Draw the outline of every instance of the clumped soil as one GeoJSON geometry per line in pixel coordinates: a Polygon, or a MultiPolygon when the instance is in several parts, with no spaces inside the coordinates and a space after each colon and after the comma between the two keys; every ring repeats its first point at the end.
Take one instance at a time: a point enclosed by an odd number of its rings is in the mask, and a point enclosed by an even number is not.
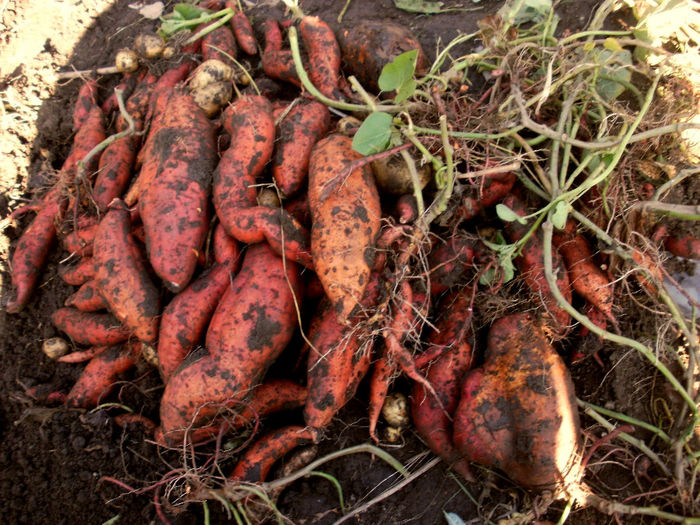
{"type": "MultiPolygon", "coordinates": [[[[50,316],[74,290],[57,277],[58,262],[68,255],[57,249],[52,255],[41,283],[28,306],[16,316],[0,312],[2,379],[0,383],[0,497],[4,523],[101,523],[119,515],[119,523],[159,523],[152,490],[141,494],[128,493],[125,484],[139,490],[154,484],[181,462],[178,453],[158,450],[140,425],[118,426],[111,416],[122,411],[111,407],[91,412],[64,409],[36,400],[52,392],[70,390],[83,365],[56,364],[42,353],[41,344],[47,338],[59,335],[50,322],[50,316]],[[34,398],[26,393],[33,388],[34,398]]],[[[511,509],[526,506],[531,497],[502,478],[477,470],[480,482],[463,484],[440,463],[408,486],[347,523],[444,523],[443,512],[455,512],[467,522],[478,522],[486,518],[496,521],[511,509]]],[[[653,377],[638,357],[602,347],[600,365],[590,358],[572,366],[578,396],[648,419],[647,409],[651,386],[635,384],[636,379],[653,377]]],[[[141,19],[128,0],[120,0],[94,19],[70,53],[51,44],[63,37],[59,29],[46,42],[42,52],[47,63],[66,63],[78,70],[110,64],[117,49],[129,44],[136,32],[153,27],[153,22],[141,19]]],[[[71,142],[71,112],[80,82],[72,81],[59,86],[49,98],[43,99],[36,124],[38,134],[28,147],[29,167],[27,180],[3,181],[3,188],[21,185],[26,197],[46,184],[46,174],[60,167],[71,142]]],[[[396,9],[391,0],[352,0],[342,24],[366,18],[392,20],[409,26],[431,56],[440,42],[444,44],[459,34],[475,31],[477,20],[499,8],[502,2],[484,0],[474,12],[459,11],[431,16],[417,16],[396,9]]],[[[348,508],[370,500],[398,478],[393,469],[378,459],[362,453],[326,464],[323,470],[339,479],[348,508]]],[[[332,524],[340,516],[337,489],[326,479],[312,477],[293,484],[279,498],[279,509],[296,523],[332,524]]],[[[117,392],[108,399],[157,421],[158,401],[162,388],[157,372],[144,364],[124,377],[117,392]]],[[[354,400],[336,417],[319,449],[319,455],[368,441],[366,407],[367,389],[363,384],[354,400]]],[[[598,1],[567,2],[560,7],[561,27],[574,30],[584,26],[598,1]]],[[[591,467],[591,482],[618,489],[632,482],[631,466],[591,467]]],[[[338,29],[336,18],[346,0],[300,2],[306,13],[319,15],[338,29]]],[[[410,428],[401,444],[387,448],[403,464],[427,450],[410,428]]],[[[33,89],[22,70],[2,71],[1,88],[11,85],[25,91],[33,89]]],[[[175,523],[203,523],[202,506],[194,504],[170,519],[175,523]]],[[[609,518],[587,511],[573,512],[570,523],[609,522],[609,518]]],[[[31,218],[25,216],[5,231],[13,246],[31,218]]],[[[265,16],[282,12],[261,2],[251,12],[256,25],[265,16]]],[[[1,217],[17,206],[6,189],[0,201],[1,217]]],[[[2,19],[22,15],[22,4],[10,1],[2,19]]],[[[651,315],[641,320],[640,330],[653,335],[656,329],[651,315]]],[[[213,523],[226,518],[220,506],[210,503],[213,523]]],[[[117,79],[108,77],[100,79],[103,99],[117,79]]],[[[477,6],[470,2],[444,1],[444,7],[477,6]]],[[[394,389],[409,393],[409,383],[399,380],[394,389]]],[[[546,517],[556,520],[563,504],[553,508],[546,517]]],[[[90,3],[91,10],[108,6],[108,1],[90,3]]],[[[588,427],[591,440],[600,435],[600,429],[588,427]]],[[[21,138],[23,132],[18,126],[7,130],[21,138]]],[[[290,420],[300,421],[300,413],[285,416],[290,420]]],[[[28,159],[16,156],[18,166],[28,159]]],[[[224,472],[233,463],[223,461],[224,472]]],[[[597,349],[597,341],[585,341],[597,349]]],[[[425,464],[430,456],[418,458],[425,464]]]]}

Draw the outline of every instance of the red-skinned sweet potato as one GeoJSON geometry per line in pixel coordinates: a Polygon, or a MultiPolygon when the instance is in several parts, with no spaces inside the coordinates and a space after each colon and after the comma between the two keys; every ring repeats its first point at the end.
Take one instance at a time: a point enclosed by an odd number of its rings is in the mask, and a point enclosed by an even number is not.
{"type": "Polygon", "coordinates": [[[131,228],[129,210],[122,201],[115,199],[110,205],[107,212],[99,224],[94,243],[95,280],[100,294],[108,304],[111,312],[140,340],[148,344],[155,343],[158,333],[158,317],[160,313],[160,299],[158,290],[152,282],[147,268],[137,255],[130,232],[131,228]]]}
{"type": "MultiPolygon", "coordinates": [[[[564,338],[570,327],[570,315],[558,304],[551,291],[544,274],[544,252],[541,231],[531,236],[523,248],[520,256],[515,259],[515,263],[519,270],[525,283],[534,295],[538,297],[544,308],[546,313],[552,321],[551,325],[552,337],[557,338],[564,338]]],[[[572,294],[568,274],[558,251],[553,246],[552,251],[552,264],[556,277],[558,289],[567,301],[571,302],[572,294]]],[[[514,221],[506,223],[504,227],[507,238],[511,242],[515,242],[524,237],[530,227],[514,221]]],[[[528,215],[525,206],[514,195],[510,194],[502,202],[520,216],[528,215]]]]}
{"type": "Polygon", "coordinates": [[[295,105],[279,124],[274,156],[271,169],[273,178],[283,195],[290,196],[300,191],[306,179],[308,168],[310,152],[314,145],[326,132],[330,124],[330,113],[326,105],[314,100],[302,100],[295,105]]]}
{"type": "Polygon", "coordinates": [[[93,257],[85,257],[76,264],[69,267],[59,267],[59,274],[63,281],[70,285],[79,286],[94,278],[95,273],[93,257]]]}
{"type": "Polygon", "coordinates": [[[226,1],[226,7],[233,10],[234,14],[231,20],[231,27],[237,43],[241,50],[243,50],[246,54],[253,55],[257,54],[257,45],[251,24],[248,18],[238,7],[238,3],[233,0],[226,1]]]}
{"type": "Polygon", "coordinates": [[[110,347],[94,356],[83,371],[80,377],[69,393],[65,402],[67,406],[85,408],[93,408],[106,396],[107,396],[118,379],[118,375],[133,367],[141,351],[141,344],[137,342],[131,342],[123,345],[110,347]]]}
{"type": "Polygon", "coordinates": [[[462,459],[452,443],[453,426],[452,419],[460,398],[462,377],[472,364],[472,347],[465,339],[468,332],[472,315],[471,304],[473,291],[468,286],[456,293],[448,296],[441,303],[442,316],[436,323],[436,329],[427,340],[431,346],[426,352],[430,353],[439,352],[439,357],[432,362],[427,369],[426,377],[440,398],[435,398],[419,383],[415,384],[411,400],[412,420],[418,432],[433,452],[437,454],[465,478],[472,479],[467,462],[462,459]]]}
{"type": "Polygon", "coordinates": [[[82,312],[74,308],[64,307],[55,311],[51,319],[55,327],[70,337],[74,342],[84,345],[114,345],[127,340],[131,332],[126,328],[111,314],[82,312]]]}
{"type": "Polygon", "coordinates": [[[580,430],[574,390],[569,374],[562,360],[548,342],[542,329],[528,313],[521,313],[504,317],[493,324],[489,333],[484,365],[467,373],[462,386],[461,399],[454,418],[454,444],[467,460],[503,470],[512,480],[525,487],[540,489],[560,488],[578,480],[581,474],[581,461],[580,430]]]}
{"type": "Polygon", "coordinates": [[[202,39],[201,49],[203,62],[212,59],[216,59],[231,67],[236,67],[233,61],[236,58],[238,49],[231,29],[225,25],[217,28],[206,35],[202,39]]]}
{"type": "Polygon", "coordinates": [[[56,185],[43,198],[37,215],[23,233],[13,253],[11,260],[11,279],[15,294],[14,298],[9,300],[6,306],[7,313],[18,313],[30,299],[43,267],[50,248],[56,237],[56,229],[55,222],[62,215],[66,202],[61,195],[61,189],[56,185]]]}
{"type": "Polygon", "coordinates": [[[312,429],[299,426],[288,426],[265,435],[245,451],[229,478],[233,480],[252,482],[261,482],[265,480],[274,463],[295,448],[312,443],[317,439],[316,432],[312,429]]]}
{"type": "Polygon", "coordinates": [[[154,140],[153,156],[147,162],[156,164],[156,175],[141,191],[139,199],[139,211],[145,229],[148,258],[155,272],[172,291],[180,291],[189,283],[196,267],[198,257],[208,231],[208,206],[212,172],[216,162],[216,151],[213,126],[202,111],[186,93],[176,89],[167,105],[162,126],[154,140]]]}
{"type": "Polygon", "coordinates": [[[65,300],[64,305],[72,307],[84,312],[91,312],[105,309],[109,306],[100,294],[95,280],[91,279],[82,284],[79,289],[65,300]]]}
{"type": "Polygon", "coordinates": [[[366,165],[346,174],[347,168],[362,155],[352,150],[352,138],[337,134],[332,134],[316,144],[312,150],[309,168],[309,200],[312,216],[311,246],[314,265],[328,297],[332,302],[340,321],[344,323],[360,303],[369,279],[374,257],[373,249],[379,230],[381,211],[378,191],[370,168],[366,165]]]}
{"type": "Polygon", "coordinates": [[[321,93],[330,98],[336,98],[340,74],[341,57],[340,48],[333,31],[328,24],[316,16],[304,16],[299,25],[299,30],[302,41],[307,52],[309,76],[312,83],[321,93]]]}
{"type": "Polygon", "coordinates": [[[664,247],[671,253],[676,256],[690,259],[699,260],[700,258],[700,239],[689,235],[687,236],[678,236],[670,235],[664,239],[664,247]]]}
{"type": "Polygon", "coordinates": [[[264,22],[264,30],[265,46],[261,57],[262,67],[266,75],[271,78],[288,82],[300,87],[301,83],[296,72],[291,51],[282,49],[282,34],[278,22],[275,20],[269,19],[264,22]]]}
{"type": "Polygon", "coordinates": [[[428,264],[430,271],[430,292],[433,297],[437,296],[458,283],[474,259],[474,242],[464,235],[454,234],[445,243],[436,241],[428,257],[428,264]]]}
{"type": "Polygon", "coordinates": [[[282,209],[257,206],[256,177],[260,174],[271,157],[274,145],[274,124],[271,105],[267,99],[261,96],[244,96],[224,112],[224,128],[230,133],[232,145],[224,153],[214,173],[213,200],[217,215],[228,234],[242,242],[250,244],[267,241],[276,252],[308,267],[313,265],[308,247],[308,235],[303,227],[282,209]]]}
{"type": "Polygon", "coordinates": [[[97,105],[97,93],[98,87],[97,82],[93,79],[87,79],[78,92],[78,96],[73,111],[73,131],[78,131],[87,120],[90,111],[92,107],[97,105]]]}
{"type": "Polygon", "coordinates": [[[169,443],[179,443],[187,427],[198,428],[214,415],[222,405],[234,401],[247,402],[253,389],[267,369],[291,339],[297,324],[295,297],[300,297],[298,291],[298,266],[288,261],[286,275],[283,260],[264,243],[249,247],[241,269],[220,301],[207,331],[206,346],[209,354],[196,360],[186,361],[171,378],[166,386],[161,403],[161,422],[164,439],[169,443]]]}
{"type": "Polygon", "coordinates": [[[459,212],[459,217],[464,220],[468,220],[474,218],[482,211],[492,206],[508,194],[515,182],[517,176],[512,172],[486,176],[476,182],[470,195],[464,196],[459,212]]]}

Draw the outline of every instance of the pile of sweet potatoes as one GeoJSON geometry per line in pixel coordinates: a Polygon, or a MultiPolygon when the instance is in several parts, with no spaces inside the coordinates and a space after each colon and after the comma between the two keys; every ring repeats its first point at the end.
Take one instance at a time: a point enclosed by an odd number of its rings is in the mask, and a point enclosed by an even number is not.
{"type": "MultiPolygon", "coordinates": [[[[302,91],[290,50],[284,47],[283,28],[298,22],[309,79],[326,98],[352,98],[341,67],[358,72],[369,58],[352,47],[345,30],[343,54],[332,29],[320,17],[304,16],[299,21],[255,20],[255,27],[265,38],[259,44],[247,19],[233,4],[235,24],[219,27],[214,35],[189,45],[157,76],[144,68],[128,73],[130,92],[124,94],[126,116],[93,80],[85,82],[75,106],[73,147],[49,192],[37,197],[37,214],[15,244],[11,263],[14,294],[5,309],[14,314],[30,303],[50,249],[68,254],[58,273],[77,290],[51,318],[56,328],[71,340],[76,351],[59,359],[68,363],[88,361],[80,379],[65,397],[67,406],[92,408],[107,400],[113,385],[145,355],[157,369],[164,385],[155,440],[168,447],[202,443],[230,433],[274,429],[245,451],[231,477],[259,482],[277,459],[296,446],[321,439],[326,426],[369,375],[369,433],[376,441],[379,414],[394,377],[402,372],[415,382],[410,404],[415,427],[428,446],[466,478],[471,479],[470,461],[500,469],[521,485],[537,488],[559,487],[579,477],[580,433],[573,389],[566,366],[552,344],[570,335],[572,320],[553,295],[544,277],[541,233],[532,234],[515,261],[523,290],[537,313],[511,313],[490,323],[485,349],[470,327],[478,281],[496,257],[474,234],[481,217],[496,222],[491,207],[502,201],[519,216],[528,214],[512,173],[486,179],[479,189],[464,187],[462,202],[449,227],[435,227],[430,235],[414,237],[413,218],[398,205],[413,198],[379,193],[370,164],[352,148],[352,139],[338,130],[327,106],[302,91]],[[219,111],[201,107],[189,87],[199,62],[238,54],[261,66],[250,71],[254,82],[219,111]],[[279,430],[266,415],[302,407],[295,424],[279,430]],[[283,353],[304,365],[293,370],[269,370],[283,353]],[[272,188],[274,199],[261,203],[260,195],[272,188]],[[124,135],[106,145],[103,141],[119,132],[124,135]]],[[[572,222],[555,237],[554,262],[559,290],[568,301],[586,302],[600,324],[614,323],[612,289],[587,240],[572,222]]],[[[392,27],[394,53],[420,46],[404,29],[392,27]]],[[[529,228],[513,221],[498,225],[511,243],[523,238],[529,228]]],[[[371,62],[373,72],[391,59],[378,54],[371,62]]],[[[360,38],[376,28],[357,29],[360,38]]],[[[426,197],[436,189],[428,183],[426,197]]]]}

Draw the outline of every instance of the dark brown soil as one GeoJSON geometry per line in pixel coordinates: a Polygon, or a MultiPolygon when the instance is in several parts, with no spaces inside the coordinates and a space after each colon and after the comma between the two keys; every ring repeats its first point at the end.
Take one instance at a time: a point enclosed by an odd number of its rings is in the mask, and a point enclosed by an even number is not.
{"type": "MultiPolygon", "coordinates": [[[[119,523],[159,523],[151,491],[138,496],[104,478],[112,478],[139,490],[154,484],[180,462],[175,452],[161,453],[139,426],[119,427],[110,416],[122,412],[119,408],[87,412],[48,406],[25,393],[35,387],[36,398],[54,391],[67,392],[78,376],[83,365],[55,364],[41,352],[41,341],[58,334],[49,321],[51,314],[73,290],[56,276],[57,262],[67,255],[55,250],[35,296],[22,313],[11,316],[0,310],[0,356],[3,367],[0,394],[0,499],[3,523],[102,523],[119,515],[119,523]]],[[[441,463],[406,487],[347,523],[405,523],[428,524],[445,523],[443,512],[455,512],[467,523],[495,522],[512,511],[527,506],[529,496],[503,479],[478,471],[479,482],[461,484],[441,463]]],[[[482,1],[481,10],[418,17],[396,9],[391,0],[352,0],[343,24],[366,18],[391,20],[410,26],[431,56],[439,42],[446,43],[458,34],[475,31],[477,20],[501,7],[498,1],[482,1]]],[[[573,367],[579,397],[590,400],[607,400],[619,410],[644,418],[646,394],[630,399],[631,387],[621,388],[620,381],[631,385],[636,377],[646,377],[641,360],[602,349],[603,368],[590,359],[573,367]]],[[[37,124],[39,134],[31,149],[31,179],[24,184],[31,191],[45,185],[47,166],[59,168],[71,141],[71,109],[80,83],[75,80],[58,89],[54,96],[43,102],[37,124]]],[[[153,25],[128,7],[130,0],[121,0],[97,18],[75,48],[68,63],[79,70],[109,64],[116,50],[130,42],[136,32],[153,25]]],[[[367,455],[355,455],[329,463],[323,470],[339,479],[347,508],[366,502],[391,485],[398,476],[388,465],[367,455]]],[[[331,524],[340,517],[337,491],[329,481],[314,476],[291,485],[279,498],[279,509],[295,523],[331,524]]],[[[157,421],[161,385],[156,371],[143,365],[126,375],[118,393],[109,399],[157,421]]],[[[338,415],[319,450],[319,455],[367,441],[366,388],[363,384],[355,401],[338,415]]],[[[597,0],[563,3],[561,27],[572,29],[583,27],[597,0]]],[[[300,2],[306,12],[319,15],[337,28],[336,18],[346,0],[300,2]]],[[[593,468],[591,482],[616,487],[631,482],[628,468],[593,468]]],[[[411,430],[404,433],[405,444],[387,450],[404,463],[427,450],[411,430]]],[[[176,523],[203,523],[202,506],[194,503],[172,520],[176,523]]],[[[605,523],[611,519],[583,510],[570,517],[570,523],[605,523]]],[[[265,15],[282,13],[278,8],[256,7],[251,11],[256,25],[265,15]]],[[[7,232],[14,244],[28,221],[26,217],[7,232]]],[[[209,502],[213,524],[226,518],[219,505],[209,502]]],[[[101,79],[102,96],[109,92],[114,79],[101,79]]],[[[444,7],[478,4],[445,0],[444,7]]],[[[8,200],[0,198],[0,213],[8,213],[8,200]]],[[[546,516],[556,521],[562,503],[546,516]]],[[[234,463],[230,459],[221,463],[224,472],[234,463]]],[[[396,389],[408,391],[408,383],[398,382],[396,389]]],[[[291,414],[288,420],[300,422],[300,414],[291,414]]],[[[653,334],[654,324],[639,328],[653,334]]],[[[426,463],[432,456],[419,459],[426,463]]]]}

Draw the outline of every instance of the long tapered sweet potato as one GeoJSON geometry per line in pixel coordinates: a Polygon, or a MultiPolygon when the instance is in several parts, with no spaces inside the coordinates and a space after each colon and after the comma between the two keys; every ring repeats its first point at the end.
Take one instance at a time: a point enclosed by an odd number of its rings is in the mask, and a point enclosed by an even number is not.
{"type": "Polygon", "coordinates": [[[664,239],[664,247],[671,253],[676,256],[696,260],[700,260],[700,239],[689,235],[687,236],[678,236],[670,235],[664,239]]]}
{"type": "Polygon", "coordinates": [[[257,54],[257,44],[250,21],[246,15],[238,7],[237,1],[232,0],[226,1],[226,7],[233,10],[234,14],[231,20],[231,27],[236,40],[239,46],[246,54],[253,55],[257,54]]]}
{"type": "Polygon", "coordinates": [[[300,87],[301,83],[296,72],[291,51],[282,49],[282,34],[278,22],[272,19],[269,19],[264,22],[264,30],[265,46],[261,57],[262,67],[266,75],[271,78],[288,82],[300,87]]]}
{"type": "Polygon", "coordinates": [[[122,325],[112,314],[82,312],[72,307],[64,307],[57,310],[53,313],[51,319],[55,327],[66,334],[76,343],[86,345],[114,345],[127,340],[130,335],[130,330],[122,325]]]}
{"type": "Polygon", "coordinates": [[[208,204],[211,185],[211,174],[216,162],[216,151],[213,126],[191,96],[177,89],[170,98],[165,110],[164,123],[155,138],[153,156],[147,160],[156,164],[156,175],[141,192],[139,199],[139,209],[146,236],[146,244],[149,260],[155,272],[172,291],[180,291],[188,284],[196,268],[197,260],[208,230],[208,204]]]}
{"type": "Polygon", "coordinates": [[[85,257],[76,264],[69,267],[59,267],[59,274],[63,281],[70,285],[79,286],[94,278],[95,273],[93,257],[85,257]]]}
{"type": "MultiPolygon", "coordinates": [[[[74,138],[71,156],[71,172],[76,176],[78,163],[83,161],[93,148],[105,140],[106,136],[104,126],[104,117],[100,106],[93,106],[90,110],[87,118],[78,130],[74,138]]],[[[85,166],[85,174],[89,177],[98,167],[99,159],[100,155],[95,155],[85,166]]]]}
{"type": "Polygon", "coordinates": [[[100,294],[97,287],[96,281],[94,279],[84,282],[77,291],[66,299],[64,303],[65,306],[71,306],[83,312],[90,312],[97,311],[108,308],[108,304],[100,294]]]}
{"type": "Polygon", "coordinates": [[[99,224],[94,243],[95,278],[98,290],[109,306],[110,311],[139,339],[148,344],[153,344],[156,340],[158,332],[158,317],[160,313],[160,303],[159,292],[151,280],[147,268],[135,252],[130,232],[131,228],[129,210],[122,201],[115,199],[110,205],[107,212],[99,224]]]}
{"type": "Polygon", "coordinates": [[[123,345],[113,346],[95,355],[84,369],[80,377],[67,396],[66,401],[67,406],[86,408],[93,408],[109,393],[118,379],[119,374],[125,372],[134,366],[141,351],[141,344],[137,342],[131,342],[123,345]]]}
{"type": "MultiPolygon", "coordinates": [[[[358,365],[358,360],[371,353],[372,337],[365,335],[362,331],[338,322],[337,316],[330,301],[325,297],[319,305],[309,327],[310,350],[307,363],[307,385],[309,392],[304,411],[305,422],[311,427],[322,429],[326,427],[337,413],[355,393],[354,388],[350,389],[350,384],[356,387],[361,377],[355,377],[362,373],[362,365],[358,365]]],[[[375,273],[362,302],[363,308],[371,308],[376,302],[380,292],[379,274],[375,273]]],[[[355,317],[354,322],[360,321],[355,317]]]]}
{"type": "Polygon", "coordinates": [[[330,124],[330,113],[327,106],[317,101],[311,100],[302,100],[294,106],[279,124],[274,156],[271,167],[272,175],[283,195],[290,196],[300,191],[306,179],[308,168],[310,152],[314,145],[326,132],[330,124]]]}
{"type": "Polygon", "coordinates": [[[199,427],[216,414],[221,405],[233,401],[245,402],[266,370],[288,343],[296,329],[295,297],[299,297],[298,290],[298,268],[294,263],[286,262],[287,274],[284,269],[285,263],[265,244],[256,244],[248,249],[241,269],[220,301],[208,328],[206,339],[208,355],[184,363],[171,378],[164,391],[160,409],[162,429],[165,441],[171,443],[180,441],[186,429],[199,427]]]}
{"type": "Polygon", "coordinates": [[[6,306],[7,313],[17,313],[24,307],[29,300],[38,280],[51,246],[56,236],[56,229],[55,222],[62,214],[66,201],[62,198],[60,188],[56,186],[43,197],[39,211],[33,220],[23,233],[14,251],[11,259],[12,283],[15,294],[14,298],[9,300],[6,306]]]}
{"type": "Polygon", "coordinates": [[[132,135],[123,137],[109,144],[100,157],[98,172],[93,188],[93,199],[100,210],[104,211],[114,198],[120,198],[126,189],[131,178],[133,166],[140,140],[137,136],[132,135]]]}
{"type": "Polygon", "coordinates": [[[78,131],[88,118],[89,113],[91,108],[97,104],[97,93],[98,87],[97,82],[93,79],[87,79],[78,92],[78,96],[73,111],[73,131],[78,131]]]}
{"type": "Polygon", "coordinates": [[[328,24],[316,16],[304,16],[299,25],[299,31],[309,59],[308,67],[310,80],[319,90],[323,94],[330,98],[336,97],[340,75],[341,56],[340,48],[333,31],[328,24]]]}
{"type": "Polygon", "coordinates": [[[161,320],[157,351],[161,376],[166,383],[185,358],[188,353],[193,350],[203,335],[220,299],[230,284],[232,277],[237,270],[235,260],[228,264],[216,264],[206,273],[193,282],[184,290],[175,296],[164,310],[161,320]]]}
{"type": "Polygon", "coordinates": [[[379,232],[381,212],[378,191],[370,168],[366,165],[346,173],[348,169],[361,155],[352,149],[352,138],[337,134],[333,134],[315,144],[311,154],[309,169],[309,199],[312,215],[311,249],[315,268],[328,297],[332,302],[340,321],[344,322],[358,306],[368,282],[374,258],[374,244],[379,232]]]}
{"type": "MultiPolygon", "coordinates": [[[[528,239],[519,256],[514,260],[526,285],[539,299],[544,307],[546,314],[552,319],[551,328],[553,337],[558,338],[564,337],[570,328],[570,315],[558,303],[552,293],[544,274],[544,251],[541,232],[537,232],[528,239]]],[[[557,287],[567,301],[571,302],[571,289],[568,274],[558,251],[553,246],[552,253],[552,264],[556,275],[557,287]]],[[[530,227],[514,221],[506,223],[504,227],[507,238],[511,242],[515,242],[524,237],[530,227]]],[[[523,203],[517,199],[514,195],[510,194],[502,202],[520,216],[524,216],[528,213],[523,203]]]]}
{"type": "Polygon", "coordinates": [[[471,192],[463,198],[459,213],[459,217],[464,220],[468,220],[474,218],[483,210],[492,206],[508,194],[515,182],[517,176],[512,172],[486,176],[482,180],[478,180],[471,192]]]}
{"type": "Polygon", "coordinates": [[[563,361],[548,342],[543,331],[529,313],[519,313],[502,318],[494,323],[489,332],[484,365],[467,373],[463,383],[461,399],[454,418],[454,444],[466,459],[502,470],[514,481],[526,487],[541,489],[554,489],[578,480],[581,474],[580,427],[573,384],[563,361]]]}
{"type": "Polygon", "coordinates": [[[289,259],[310,267],[312,262],[308,246],[308,235],[303,227],[283,209],[257,206],[256,177],[260,174],[271,157],[274,145],[274,123],[271,104],[264,96],[244,96],[224,112],[224,127],[231,136],[232,145],[224,153],[214,173],[213,200],[217,215],[228,234],[240,241],[251,244],[267,241],[277,253],[284,254],[289,259]]]}
{"type": "Polygon", "coordinates": [[[241,256],[241,251],[236,240],[229,236],[221,224],[220,222],[214,230],[212,245],[213,245],[214,259],[218,264],[236,264],[236,270],[238,267],[240,262],[238,260],[241,256]]]}
{"type": "Polygon", "coordinates": [[[237,55],[237,45],[233,34],[230,28],[226,26],[220,26],[203,37],[201,46],[202,60],[204,62],[211,59],[216,59],[232,67],[236,67],[234,61],[237,55]]]}
{"type": "Polygon", "coordinates": [[[467,462],[460,457],[452,442],[453,427],[452,419],[460,398],[462,378],[472,364],[472,347],[465,339],[469,328],[472,315],[471,308],[472,290],[466,286],[460,292],[447,296],[441,303],[442,316],[436,323],[436,330],[432,332],[428,340],[431,346],[426,352],[437,350],[440,354],[427,368],[426,377],[440,398],[433,397],[422,384],[416,383],[413,390],[411,408],[413,422],[418,432],[432,451],[438,455],[464,477],[468,480],[472,478],[467,462]]]}
{"type": "Polygon", "coordinates": [[[265,435],[261,438],[247,450],[237,464],[229,478],[235,480],[253,482],[261,482],[265,480],[273,464],[294,448],[312,443],[317,439],[317,434],[314,429],[297,426],[288,426],[265,435]]]}
{"type": "Polygon", "coordinates": [[[553,242],[564,260],[572,288],[581,296],[598,309],[612,324],[617,324],[612,311],[613,305],[613,286],[603,271],[595,263],[593,259],[593,253],[586,239],[581,235],[576,233],[576,224],[569,219],[564,230],[553,235],[553,242]]]}

